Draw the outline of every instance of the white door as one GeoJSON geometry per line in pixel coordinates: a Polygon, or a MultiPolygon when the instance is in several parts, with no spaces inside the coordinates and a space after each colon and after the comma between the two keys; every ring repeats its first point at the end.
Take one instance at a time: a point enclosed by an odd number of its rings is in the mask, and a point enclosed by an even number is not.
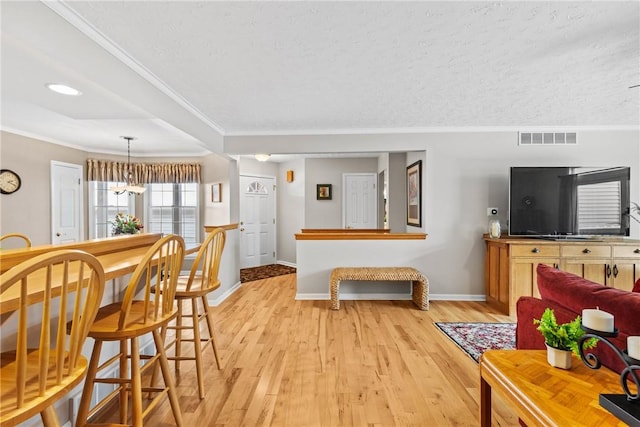
{"type": "Polygon", "coordinates": [[[51,240],[52,244],[68,243],[80,241],[82,237],[82,225],[83,218],[82,214],[83,202],[82,182],[83,170],[82,165],[51,161],[51,240]]]}
{"type": "Polygon", "coordinates": [[[343,204],[344,208],[343,217],[343,227],[360,229],[365,228],[377,228],[377,195],[376,188],[377,174],[372,173],[370,174],[344,174],[343,177],[343,204]]]}
{"type": "Polygon", "coordinates": [[[246,176],[240,176],[240,268],[245,268],[271,264],[275,264],[275,191],[274,178],[246,176]]]}

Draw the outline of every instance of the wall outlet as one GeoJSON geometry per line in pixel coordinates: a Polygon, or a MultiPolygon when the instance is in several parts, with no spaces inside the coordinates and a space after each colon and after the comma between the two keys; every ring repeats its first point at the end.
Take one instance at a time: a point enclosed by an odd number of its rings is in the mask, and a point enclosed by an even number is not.
{"type": "Polygon", "coordinates": [[[487,216],[497,216],[499,211],[498,212],[498,208],[494,207],[491,207],[487,208],[487,216]]]}

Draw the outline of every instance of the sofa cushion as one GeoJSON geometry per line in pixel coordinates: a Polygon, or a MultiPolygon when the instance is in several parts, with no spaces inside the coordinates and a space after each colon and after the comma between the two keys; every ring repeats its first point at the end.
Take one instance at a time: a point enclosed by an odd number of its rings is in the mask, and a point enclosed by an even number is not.
{"type": "Polygon", "coordinates": [[[640,335],[640,322],[637,317],[640,312],[640,293],[630,292],[601,285],[590,281],[570,273],[565,272],[540,263],[537,268],[537,275],[539,292],[543,300],[550,300],[580,315],[585,308],[598,308],[614,315],[614,323],[616,328],[628,335],[640,335]]]}
{"type": "Polygon", "coordinates": [[[522,296],[516,302],[517,323],[516,334],[516,349],[545,349],[545,344],[544,337],[537,329],[538,325],[534,324],[533,319],[540,319],[545,309],[548,308],[552,309],[559,324],[571,322],[576,318],[576,313],[552,301],[539,299],[534,297],[522,296]]]}
{"type": "Polygon", "coordinates": [[[634,292],[640,293],[640,277],[636,282],[632,290],[634,292]]]}
{"type": "MultiPolygon", "coordinates": [[[[537,325],[533,324],[533,319],[540,319],[545,309],[549,308],[553,309],[559,323],[566,323],[572,321],[578,314],[550,300],[543,300],[532,297],[523,296],[518,299],[517,306],[516,349],[545,349],[544,339],[541,333],[537,329],[537,325]]],[[[600,343],[595,349],[586,351],[592,353],[598,357],[602,364],[620,374],[626,366],[616,353],[606,344],[600,343]]],[[[621,331],[616,338],[609,339],[616,348],[621,349],[626,348],[627,340],[627,334],[621,331]]],[[[578,359],[573,362],[583,363],[578,359]]]]}

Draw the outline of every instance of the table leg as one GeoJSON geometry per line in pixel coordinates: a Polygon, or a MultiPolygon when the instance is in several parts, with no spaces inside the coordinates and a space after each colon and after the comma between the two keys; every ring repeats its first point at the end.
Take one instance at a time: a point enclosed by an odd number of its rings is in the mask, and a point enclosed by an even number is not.
{"type": "Polygon", "coordinates": [[[481,376],[480,381],[480,427],[491,427],[492,413],[491,386],[481,376]]]}

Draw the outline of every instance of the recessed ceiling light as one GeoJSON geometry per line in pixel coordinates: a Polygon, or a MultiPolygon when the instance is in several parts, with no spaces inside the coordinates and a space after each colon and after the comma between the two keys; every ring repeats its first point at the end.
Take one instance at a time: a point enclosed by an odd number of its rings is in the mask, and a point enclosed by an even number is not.
{"type": "Polygon", "coordinates": [[[50,84],[46,84],[46,87],[51,90],[55,92],[60,94],[74,96],[78,96],[82,94],[80,91],[67,85],[58,83],[48,83],[50,84]]]}

